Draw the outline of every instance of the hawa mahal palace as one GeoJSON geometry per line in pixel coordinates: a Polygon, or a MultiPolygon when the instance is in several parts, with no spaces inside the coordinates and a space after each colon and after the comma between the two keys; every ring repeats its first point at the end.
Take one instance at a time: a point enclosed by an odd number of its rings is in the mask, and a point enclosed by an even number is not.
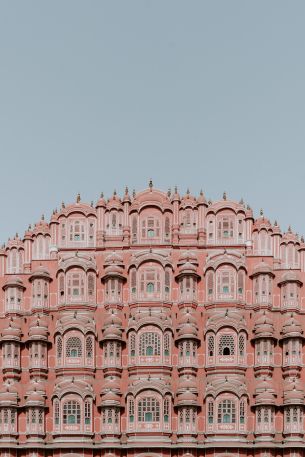
{"type": "Polygon", "coordinates": [[[49,222],[42,218],[21,237],[17,235],[0,248],[0,356],[1,374],[0,397],[0,457],[304,457],[305,356],[304,337],[305,313],[305,242],[290,229],[285,233],[261,214],[257,219],[248,205],[228,200],[225,193],[220,201],[207,201],[202,191],[198,197],[156,190],[150,182],[146,190],[130,195],[127,188],[122,198],[115,193],[107,201],[101,196],[96,205],[82,203],[79,194],[75,202],[54,211],[49,222]]]}

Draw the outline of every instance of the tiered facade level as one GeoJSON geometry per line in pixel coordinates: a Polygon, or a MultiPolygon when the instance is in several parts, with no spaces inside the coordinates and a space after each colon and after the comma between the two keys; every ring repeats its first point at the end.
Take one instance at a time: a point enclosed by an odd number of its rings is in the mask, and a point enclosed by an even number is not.
{"type": "Polygon", "coordinates": [[[304,241],[290,230],[286,234],[262,215],[255,220],[251,208],[225,198],[215,202],[207,202],[202,192],[197,199],[188,192],[184,197],[154,189],[151,182],[147,190],[120,198],[115,194],[106,202],[102,196],[94,206],[77,201],[54,212],[49,223],[43,219],[21,237],[12,238],[0,251],[1,331],[0,451],[2,457],[130,457],[174,456],[185,457],[232,455],[270,457],[302,457],[304,450],[304,380],[305,246],[304,241]]]}

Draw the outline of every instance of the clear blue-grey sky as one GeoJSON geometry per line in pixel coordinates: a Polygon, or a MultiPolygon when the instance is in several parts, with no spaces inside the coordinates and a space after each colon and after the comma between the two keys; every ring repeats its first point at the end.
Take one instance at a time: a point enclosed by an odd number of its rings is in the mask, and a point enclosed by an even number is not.
{"type": "Polygon", "coordinates": [[[17,231],[22,234],[29,223],[34,223],[44,212],[48,218],[53,208],[59,207],[62,200],[69,203],[80,192],[84,201],[96,200],[102,190],[108,196],[115,188],[121,193],[126,185],[137,190],[147,187],[148,179],[152,178],[155,186],[165,190],[177,184],[182,194],[188,186],[196,194],[202,188],[208,198],[218,199],[226,189],[229,197],[239,200],[241,196],[258,212],[261,207],[272,221],[276,218],[284,231],[290,223],[295,231],[305,233],[304,191],[305,187],[305,5],[304,1],[258,0],[254,1],[216,0],[138,0],[80,1],[76,0],[18,1],[0,0],[0,127],[1,181],[0,204],[1,213],[0,240],[4,241],[17,231]]]}

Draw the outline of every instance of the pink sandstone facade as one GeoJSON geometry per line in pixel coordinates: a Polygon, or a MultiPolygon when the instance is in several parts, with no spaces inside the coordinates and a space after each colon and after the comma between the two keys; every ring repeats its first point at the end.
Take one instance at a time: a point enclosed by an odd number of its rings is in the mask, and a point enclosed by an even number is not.
{"type": "Polygon", "coordinates": [[[17,236],[0,249],[0,306],[1,360],[0,413],[0,456],[5,457],[212,457],[218,456],[301,457],[304,453],[304,408],[305,376],[304,361],[305,289],[305,242],[290,230],[284,233],[261,214],[256,220],[250,206],[227,200],[225,193],[221,201],[207,202],[202,192],[197,199],[189,193],[182,197],[177,191],[165,193],[153,188],[151,182],[147,190],[120,198],[115,193],[107,202],[102,195],[95,206],[77,201],[54,212],[49,223],[42,219],[21,238],[17,236]]]}

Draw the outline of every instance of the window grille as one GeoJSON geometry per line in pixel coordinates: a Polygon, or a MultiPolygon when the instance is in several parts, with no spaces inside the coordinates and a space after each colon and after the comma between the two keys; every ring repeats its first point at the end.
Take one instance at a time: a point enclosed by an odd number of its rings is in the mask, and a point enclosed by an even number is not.
{"type": "Polygon", "coordinates": [[[129,401],[129,420],[132,424],[134,421],[134,399],[130,398],[129,401]]]}
{"type": "Polygon", "coordinates": [[[169,332],[166,332],[164,336],[164,354],[165,356],[169,356],[170,352],[170,336],[169,332]]]}
{"type": "Polygon", "coordinates": [[[208,424],[213,424],[214,420],[214,405],[212,401],[209,401],[208,404],[208,424]]]}
{"type": "Polygon", "coordinates": [[[159,422],[160,420],[160,404],[158,400],[156,398],[152,397],[145,397],[140,400],[138,404],[138,421],[141,422],[159,422]]]}
{"type": "Polygon", "coordinates": [[[60,401],[56,400],[54,402],[54,419],[55,425],[59,425],[60,418],[59,409],[59,402],[60,401]]]}
{"type": "Polygon", "coordinates": [[[218,406],[218,423],[236,423],[236,419],[235,404],[232,400],[223,400],[218,406]]]}
{"type": "Polygon", "coordinates": [[[215,347],[214,336],[210,335],[208,338],[208,354],[210,357],[214,356],[214,351],[215,347]]]}
{"type": "Polygon", "coordinates": [[[57,339],[57,357],[59,360],[62,356],[62,339],[63,338],[59,337],[57,339]]]}
{"type": "Polygon", "coordinates": [[[136,341],[136,337],[134,333],[133,332],[130,336],[130,356],[134,357],[135,355],[136,341]]]}
{"type": "Polygon", "coordinates": [[[223,334],[225,335],[221,335],[219,342],[219,349],[218,351],[219,355],[234,355],[235,351],[235,348],[234,339],[233,335],[227,334],[223,334]]]}
{"type": "Polygon", "coordinates": [[[91,422],[91,405],[89,401],[87,400],[86,399],[84,406],[84,419],[85,425],[89,425],[91,422]]]}
{"type": "Polygon", "coordinates": [[[80,338],[76,337],[69,337],[66,344],[66,357],[81,357],[82,355],[82,344],[80,338]]]}
{"type": "Polygon", "coordinates": [[[80,424],[81,411],[79,403],[73,400],[65,403],[63,409],[63,424],[80,424]]]}
{"type": "Polygon", "coordinates": [[[161,351],[160,349],[161,345],[160,336],[158,333],[152,332],[148,332],[141,334],[140,339],[140,351],[139,351],[141,356],[159,356],[161,355],[161,351]]]}
{"type": "Polygon", "coordinates": [[[92,358],[93,356],[93,340],[91,336],[88,336],[86,339],[86,357],[88,358],[92,358]]]}
{"type": "Polygon", "coordinates": [[[240,335],[239,338],[239,354],[242,358],[244,356],[245,350],[245,337],[244,335],[240,335]]]}

